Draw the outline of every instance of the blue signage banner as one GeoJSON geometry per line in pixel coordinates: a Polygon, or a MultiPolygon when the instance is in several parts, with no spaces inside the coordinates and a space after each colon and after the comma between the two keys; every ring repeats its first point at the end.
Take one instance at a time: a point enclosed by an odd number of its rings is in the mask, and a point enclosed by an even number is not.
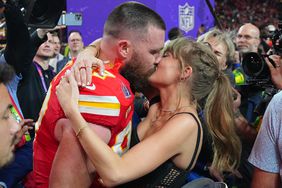
{"type": "MultiPolygon", "coordinates": [[[[167,27],[167,31],[174,27],[178,27],[184,32],[185,36],[190,37],[197,38],[197,32],[201,24],[204,24],[207,29],[214,26],[214,19],[205,1],[205,0],[139,0],[137,1],[146,5],[154,10],[160,14],[165,21],[167,27]]],[[[79,30],[82,34],[85,45],[87,45],[95,39],[100,38],[102,35],[103,27],[109,13],[118,5],[127,1],[123,0],[79,0],[81,1],[73,0],[67,0],[67,13],[74,12],[72,13],[78,12],[82,14],[82,26],[69,26],[67,31],[74,30],[79,30]]],[[[214,0],[210,0],[211,3],[214,7],[214,0]]]]}

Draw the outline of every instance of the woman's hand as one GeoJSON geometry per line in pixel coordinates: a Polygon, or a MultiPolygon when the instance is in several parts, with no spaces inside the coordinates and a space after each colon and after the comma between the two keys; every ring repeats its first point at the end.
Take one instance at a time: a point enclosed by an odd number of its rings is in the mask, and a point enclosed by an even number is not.
{"type": "Polygon", "coordinates": [[[105,70],[104,66],[104,62],[96,57],[99,57],[100,45],[100,39],[96,40],[91,45],[87,47],[79,53],[76,59],[75,63],[72,68],[72,70],[74,73],[75,80],[76,80],[79,86],[85,86],[90,84],[92,80],[92,70],[96,68],[99,72],[99,74],[103,76],[104,70],[105,70]]]}
{"type": "Polygon", "coordinates": [[[59,85],[56,87],[56,91],[57,97],[62,108],[63,109],[66,116],[66,117],[70,117],[74,112],[78,111],[78,104],[79,92],[77,83],[72,72],[68,70],[65,75],[62,78],[59,85]]]}

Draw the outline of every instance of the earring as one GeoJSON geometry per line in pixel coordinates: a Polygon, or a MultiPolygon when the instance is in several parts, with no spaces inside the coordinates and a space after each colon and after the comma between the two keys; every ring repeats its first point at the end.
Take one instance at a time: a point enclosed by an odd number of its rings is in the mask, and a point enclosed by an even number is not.
{"type": "Polygon", "coordinates": [[[184,81],[188,78],[185,77],[182,77],[181,76],[180,81],[184,81]]]}

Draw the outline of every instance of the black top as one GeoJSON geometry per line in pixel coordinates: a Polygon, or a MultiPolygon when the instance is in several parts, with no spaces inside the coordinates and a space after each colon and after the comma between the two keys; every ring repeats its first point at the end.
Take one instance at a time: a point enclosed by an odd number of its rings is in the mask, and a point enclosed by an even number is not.
{"type": "MultiPolygon", "coordinates": [[[[39,114],[41,108],[46,95],[39,72],[36,67],[35,62],[29,66],[28,72],[23,73],[23,78],[20,82],[18,88],[17,94],[18,98],[24,117],[34,119],[32,120],[37,121],[39,114]]],[[[55,75],[55,74],[50,66],[47,70],[43,70],[39,64],[37,64],[43,75],[44,81],[47,88],[48,89],[51,82],[55,75]]]]}
{"type": "MultiPolygon", "coordinates": [[[[198,132],[196,145],[192,159],[186,170],[181,169],[176,166],[171,159],[168,160],[156,169],[150,173],[138,179],[120,186],[118,187],[127,188],[144,188],[142,187],[151,188],[155,187],[162,188],[177,188],[183,186],[186,182],[186,175],[189,170],[191,170],[191,167],[194,162],[196,155],[201,148],[199,147],[201,135],[201,126],[199,122],[195,116],[191,113],[187,112],[182,112],[180,113],[174,114],[171,118],[179,114],[189,114],[196,120],[198,127],[198,132]]],[[[137,129],[133,129],[131,141],[131,148],[135,145],[140,142],[137,132],[137,129]]]]}

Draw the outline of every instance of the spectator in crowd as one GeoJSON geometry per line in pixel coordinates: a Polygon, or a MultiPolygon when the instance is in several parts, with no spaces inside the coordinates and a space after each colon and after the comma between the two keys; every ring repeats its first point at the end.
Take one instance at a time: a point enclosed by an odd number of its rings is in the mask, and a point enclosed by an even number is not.
{"type": "Polygon", "coordinates": [[[133,131],[133,143],[132,148],[120,157],[97,136],[89,127],[78,111],[77,102],[73,102],[70,106],[68,101],[78,101],[78,87],[72,75],[68,74],[61,82],[57,89],[57,95],[60,103],[66,115],[70,120],[79,140],[95,167],[98,173],[101,178],[100,182],[106,186],[113,186],[130,181],[135,180],[123,186],[128,187],[181,187],[185,182],[186,172],[192,169],[194,165],[200,150],[202,139],[202,130],[197,113],[197,102],[206,97],[205,113],[208,129],[211,133],[214,147],[214,155],[212,166],[221,172],[226,171],[233,172],[238,165],[240,154],[240,142],[234,130],[232,106],[232,89],[228,79],[219,68],[218,60],[207,46],[189,40],[184,38],[179,38],[169,43],[164,50],[162,60],[156,64],[156,70],[149,78],[150,83],[155,87],[159,89],[161,101],[151,106],[147,117],[138,127],[138,129],[133,131]],[[219,112],[214,115],[214,111],[219,112]],[[165,79],[162,75],[166,75],[165,79]]]}
{"type": "MultiPolygon", "coordinates": [[[[243,181],[248,185],[251,180],[253,169],[252,165],[247,161],[247,157],[248,157],[253,146],[253,143],[256,137],[257,131],[255,130],[255,126],[258,126],[260,118],[263,114],[265,109],[258,111],[254,111],[263,101],[264,97],[263,92],[263,88],[257,87],[251,84],[244,87],[239,87],[241,95],[242,102],[240,107],[241,108],[237,110],[236,115],[237,116],[236,121],[237,127],[239,127],[240,131],[246,133],[240,135],[242,140],[243,146],[241,164],[239,170],[243,177],[243,181]]],[[[241,57],[244,57],[244,53],[253,52],[258,53],[258,48],[260,41],[260,32],[258,28],[252,24],[247,23],[243,25],[239,30],[237,36],[236,43],[238,47],[240,53],[242,53],[241,57]]],[[[275,68],[269,63],[268,65],[270,69],[271,76],[274,83],[277,83],[277,79],[279,79],[279,74],[273,70],[275,68]]],[[[269,57],[279,66],[279,56],[273,55],[269,57]]],[[[247,81],[248,81],[248,76],[244,75],[247,81]]],[[[236,74],[235,77],[236,80],[236,74]]]]}
{"type": "Polygon", "coordinates": [[[32,142],[30,137],[25,126],[23,126],[26,122],[29,126],[32,120],[24,120],[24,118],[18,101],[17,94],[17,90],[18,84],[22,78],[22,73],[29,67],[32,62],[33,57],[39,45],[43,42],[43,38],[46,33],[46,31],[39,29],[30,36],[28,29],[24,21],[22,13],[18,7],[14,5],[13,1],[7,1],[5,5],[5,10],[4,12],[7,30],[7,43],[6,47],[1,55],[0,64],[7,64],[11,65],[14,69],[16,74],[13,75],[12,81],[11,81],[6,84],[13,106],[13,110],[12,108],[13,115],[17,120],[23,127],[22,131],[23,135],[15,150],[15,159],[8,165],[4,167],[0,170],[0,181],[2,186],[13,187],[19,184],[27,174],[29,172],[32,170],[32,142]]]}
{"type": "Polygon", "coordinates": [[[236,45],[239,52],[242,53],[253,52],[258,53],[258,47],[260,43],[260,32],[259,28],[254,25],[250,23],[246,23],[239,28],[236,39],[236,45]]]}
{"type": "MultiPolygon", "coordinates": [[[[254,113],[255,107],[259,104],[262,99],[261,91],[258,91],[250,86],[251,87],[240,87],[241,84],[245,84],[247,82],[248,78],[245,74],[241,67],[237,67],[233,72],[234,73],[236,85],[239,85],[238,88],[242,96],[242,102],[240,108],[240,110],[244,117],[250,122],[254,122],[256,117],[256,114],[254,113]]],[[[241,26],[238,31],[236,39],[236,45],[239,52],[240,62],[240,64],[245,54],[249,52],[253,52],[258,53],[258,49],[260,42],[260,32],[258,28],[254,25],[250,23],[248,23],[241,26]]]]}
{"type": "MultiPolygon", "coordinates": [[[[17,94],[22,111],[25,118],[33,119],[35,122],[38,119],[40,110],[42,106],[43,102],[48,90],[50,83],[55,75],[54,71],[49,65],[49,61],[54,55],[54,43],[52,35],[50,33],[46,33],[48,38],[47,41],[40,45],[34,57],[33,61],[22,73],[23,77],[19,84],[17,94]]],[[[32,137],[34,136],[33,132],[32,137]]]]}
{"type": "MultiPolygon", "coordinates": [[[[92,66],[80,66],[77,71],[89,71],[93,80],[90,85],[80,88],[81,95],[83,96],[85,102],[81,103],[81,112],[88,122],[98,124],[104,126],[97,126],[93,125],[95,131],[99,131],[99,135],[113,148],[116,153],[122,154],[128,149],[129,145],[131,130],[131,119],[133,111],[133,96],[129,86],[129,81],[137,83],[132,85],[142,91],[148,90],[147,78],[151,75],[155,68],[154,63],[158,62],[160,58],[160,52],[164,45],[165,29],[165,24],[159,15],[147,7],[139,3],[133,2],[128,2],[122,4],[113,10],[109,16],[105,24],[103,37],[101,40],[100,48],[98,57],[105,61],[108,60],[107,69],[102,77],[97,74],[95,69],[94,75],[91,70],[92,66]],[[123,78],[118,72],[124,69],[130,73],[128,81],[123,78]],[[107,128],[110,127],[111,131],[107,128]]],[[[93,175],[93,169],[89,168],[85,165],[86,157],[79,144],[71,127],[57,120],[65,118],[56,96],[56,87],[64,74],[72,65],[65,67],[52,83],[49,98],[45,100],[45,104],[38,122],[39,127],[34,144],[34,179],[39,187],[59,187],[65,186],[74,187],[89,187],[94,180],[93,175]],[[69,168],[76,169],[76,173],[69,171],[69,168]],[[47,150],[48,155],[44,155],[47,150]]]]}
{"type": "Polygon", "coordinates": [[[83,49],[84,45],[82,35],[79,31],[76,31],[74,30],[69,33],[68,42],[69,51],[67,57],[70,61],[72,58],[76,58],[79,52],[83,49]]]}
{"type": "Polygon", "coordinates": [[[231,70],[231,64],[234,60],[235,51],[235,47],[230,37],[227,32],[224,32],[217,29],[213,29],[202,35],[198,37],[198,41],[206,43],[209,45],[219,61],[220,69],[223,70],[228,77],[232,85],[234,85],[234,77],[231,70]]]}
{"type": "Polygon", "coordinates": [[[170,41],[175,39],[179,37],[183,37],[184,35],[183,36],[183,32],[180,28],[176,27],[174,27],[170,29],[168,33],[168,39],[165,43],[166,46],[170,41]]]}
{"type": "Polygon", "coordinates": [[[204,24],[201,24],[197,32],[197,37],[198,37],[202,35],[206,32],[206,29],[204,24]]]}
{"type": "Polygon", "coordinates": [[[49,61],[49,65],[53,67],[55,73],[56,71],[56,73],[60,72],[60,71],[66,63],[67,62],[67,58],[63,56],[60,52],[61,52],[61,41],[59,37],[57,32],[53,32],[50,34],[52,34],[54,42],[54,50],[55,54],[54,52],[55,57],[51,58],[49,61]]]}
{"type": "MultiPolygon", "coordinates": [[[[249,160],[255,167],[253,175],[252,184],[252,188],[260,187],[264,188],[277,188],[281,187],[281,182],[282,178],[281,169],[282,165],[281,160],[281,151],[280,149],[282,145],[281,134],[281,127],[282,107],[281,109],[282,101],[282,93],[281,91],[274,96],[269,104],[263,117],[263,121],[255,142],[250,156],[249,160]]],[[[277,79],[271,79],[279,89],[282,89],[282,58],[279,56],[279,61],[275,61],[275,67],[266,59],[272,75],[277,77],[277,79]]]]}
{"type": "MultiPolygon", "coordinates": [[[[14,75],[13,69],[8,65],[6,64],[0,64],[0,95],[1,99],[0,106],[0,134],[1,138],[0,149],[0,168],[7,164],[8,163],[12,160],[14,155],[13,151],[15,147],[17,139],[17,133],[20,129],[20,127],[13,115],[12,113],[13,105],[10,99],[10,96],[7,89],[5,85],[6,84],[11,80],[14,75]]],[[[4,185],[0,182],[0,187],[4,185]]]]}
{"type": "Polygon", "coordinates": [[[277,8],[277,3],[279,3],[279,0],[263,0],[265,1],[259,0],[246,1],[236,0],[226,0],[222,1],[216,0],[215,3],[215,10],[220,20],[224,30],[228,30],[229,31],[238,28],[243,24],[248,22],[252,22],[260,28],[265,25],[272,24],[276,27],[278,23],[279,11],[277,8]]]}
{"type": "Polygon", "coordinates": [[[239,171],[243,176],[242,182],[246,185],[242,185],[242,187],[249,187],[250,185],[252,173],[253,168],[247,160],[249,155],[255,138],[257,133],[255,129],[252,125],[255,121],[258,116],[255,111],[255,108],[259,105],[263,98],[262,95],[262,90],[259,90],[252,85],[243,86],[247,84],[249,78],[244,72],[241,66],[241,63],[246,53],[253,52],[258,53],[258,49],[260,42],[260,30],[254,25],[250,23],[246,23],[241,26],[238,31],[236,36],[235,41],[236,46],[239,53],[239,63],[237,68],[232,71],[235,77],[236,90],[237,88],[240,93],[241,97],[241,103],[239,107],[235,112],[236,118],[236,124],[239,130],[242,143],[242,153],[240,166],[239,171]]]}

